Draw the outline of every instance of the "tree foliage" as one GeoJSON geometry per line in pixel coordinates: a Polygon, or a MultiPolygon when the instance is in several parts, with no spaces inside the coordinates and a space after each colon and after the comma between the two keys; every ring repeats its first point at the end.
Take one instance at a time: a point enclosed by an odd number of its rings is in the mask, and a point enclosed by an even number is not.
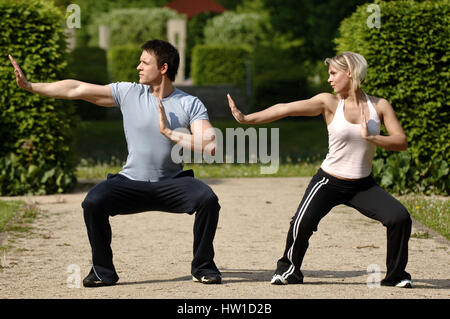
{"type": "Polygon", "coordinates": [[[369,94],[386,98],[392,104],[408,138],[409,148],[407,152],[393,153],[381,149],[377,150],[377,159],[374,164],[375,174],[382,186],[389,188],[397,192],[408,191],[448,194],[450,183],[450,177],[448,164],[450,151],[450,114],[448,109],[450,92],[449,54],[450,40],[449,28],[450,16],[450,3],[446,1],[400,1],[390,2],[376,1],[381,13],[380,28],[369,27],[367,5],[360,6],[352,16],[343,21],[340,30],[341,35],[336,41],[338,51],[355,51],[365,56],[369,65],[368,75],[363,88],[369,94]]]}
{"type": "Polygon", "coordinates": [[[88,28],[90,35],[90,40],[89,44],[93,46],[98,45],[98,33],[100,25],[105,25],[109,27],[110,39],[110,47],[119,45],[121,46],[130,44],[141,45],[145,42],[152,39],[158,39],[167,40],[167,20],[175,18],[183,18],[184,16],[169,8],[129,8],[127,9],[114,9],[108,12],[100,14],[96,19],[94,23],[90,24],[88,28]]]}
{"type": "Polygon", "coordinates": [[[210,44],[233,44],[237,45],[241,44],[245,44],[253,46],[260,45],[261,43],[268,42],[272,35],[270,23],[267,16],[257,13],[238,13],[230,11],[214,17],[208,21],[204,29],[205,43],[210,44]]]}
{"type": "Polygon", "coordinates": [[[21,66],[28,79],[33,82],[45,82],[59,79],[64,73],[66,65],[65,40],[63,25],[64,17],[50,2],[39,0],[24,1],[0,0],[0,57],[0,83],[3,91],[0,97],[0,195],[19,195],[29,193],[46,193],[63,192],[70,189],[75,183],[75,165],[71,148],[71,131],[74,122],[69,108],[58,101],[29,93],[16,85],[13,69],[6,55],[12,54],[21,66]]]}

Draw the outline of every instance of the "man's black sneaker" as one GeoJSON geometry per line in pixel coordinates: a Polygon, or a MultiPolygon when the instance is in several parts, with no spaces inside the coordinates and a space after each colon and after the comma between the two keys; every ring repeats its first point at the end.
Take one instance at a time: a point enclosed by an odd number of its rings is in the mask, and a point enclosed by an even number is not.
{"type": "Polygon", "coordinates": [[[220,275],[216,275],[212,274],[214,275],[207,275],[199,277],[193,276],[192,277],[193,281],[195,282],[199,282],[205,284],[221,284],[221,277],[220,275]]]}
{"type": "Polygon", "coordinates": [[[95,287],[110,286],[115,285],[115,283],[109,284],[104,282],[100,279],[97,276],[92,268],[89,274],[84,278],[83,282],[83,286],[86,287],[95,287]]]}

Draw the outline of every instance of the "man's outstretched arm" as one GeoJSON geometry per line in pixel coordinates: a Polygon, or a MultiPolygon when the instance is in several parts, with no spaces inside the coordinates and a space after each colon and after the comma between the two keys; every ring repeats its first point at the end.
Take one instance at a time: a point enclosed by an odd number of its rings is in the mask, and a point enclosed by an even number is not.
{"type": "Polygon", "coordinates": [[[49,97],[60,99],[78,100],[77,99],[83,100],[102,106],[113,106],[115,105],[109,85],[97,85],[71,79],[47,83],[32,83],[27,80],[23,72],[18,64],[10,54],[9,58],[13,66],[18,86],[30,92],[49,97]]]}

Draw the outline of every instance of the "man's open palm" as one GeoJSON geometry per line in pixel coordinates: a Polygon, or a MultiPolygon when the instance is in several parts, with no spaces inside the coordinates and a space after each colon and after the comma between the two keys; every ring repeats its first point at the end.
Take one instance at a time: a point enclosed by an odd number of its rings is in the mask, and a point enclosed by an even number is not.
{"type": "Polygon", "coordinates": [[[14,72],[16,77],[16,81],[19,87],[23,88],[24,89],[31,89],[31,83],[27,81],[27,80],[23,72],[18,64],[11,55],[8,55],[9,58],[14,68],[14,72]]]}

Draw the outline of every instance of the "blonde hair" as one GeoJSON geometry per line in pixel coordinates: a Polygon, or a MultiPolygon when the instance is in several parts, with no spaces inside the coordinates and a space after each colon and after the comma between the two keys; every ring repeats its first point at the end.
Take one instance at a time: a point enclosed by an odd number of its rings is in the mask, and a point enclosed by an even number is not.
{"type": "Polygon", "coordinates": [[[359,88],[366,78],[368,65],[366,59],[361,55],[357,53],[347,51],[335,56],[332,58],[326,58],[324,62],[328,65],[331,65],[342,71],[350,71],[352,79],[352,88],[355,92],[359,88]]]}

